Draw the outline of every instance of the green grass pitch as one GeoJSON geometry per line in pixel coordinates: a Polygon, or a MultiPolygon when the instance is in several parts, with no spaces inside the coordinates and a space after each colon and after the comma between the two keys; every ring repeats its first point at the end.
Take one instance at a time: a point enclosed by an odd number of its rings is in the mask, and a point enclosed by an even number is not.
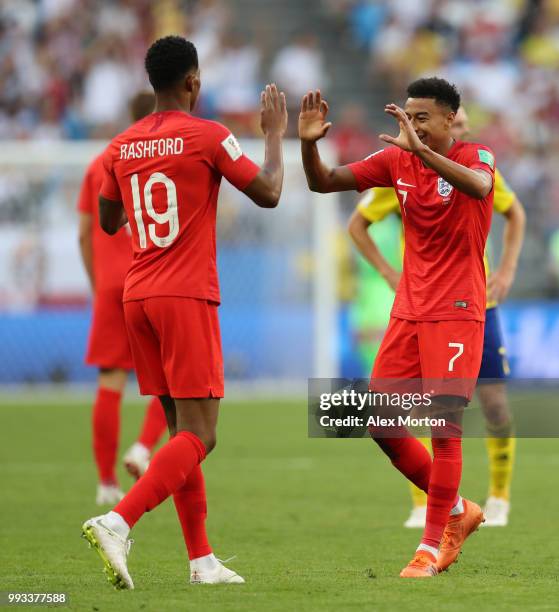
{"type": "MultiPolygon", "coordinates": [[[[190,586],[187,582],[187,557],[172,503],[168,501],[142,519],[132,533],[135,541],[128,565],[137,587],[134,592],[115,592],[105,580],[100,560],[79,536],[82,521],[100,512],[94,504],[95,477],[90,448],[90,406],[82,402],[75,405],[5,403],[0,404],[2,519],[0,590],[70,593],[70,609],[95,611],[236,610],[418,610],[557,610],[559,564],[557,528],[559,445],[556,439],[519,440],[511,522],[507,529],[481,529],[467,543],[459,562],[447,573],[428,581],[403,581],[397,575],[413,553],[420,531],[402,529],[409,505],[407,485],[370,440],[308,439],[305,402],[224,402],[222,409],[217,448],[205,463],[209,511],[208,528],[215,553],[222,558],[238,555],[230,565],[248,580],[245,586],[190,586]]],[[[476,500],[484,500],[488,478],[483,440],[465,440],[465,462],[462,492],[476,500]]],[[[123,410],[122,451],[134,439],[143,411],[139,403],[126,403],[123,410]]],[[[131,485],[130,479],[121,473],[122,485],[131,485]]]]}

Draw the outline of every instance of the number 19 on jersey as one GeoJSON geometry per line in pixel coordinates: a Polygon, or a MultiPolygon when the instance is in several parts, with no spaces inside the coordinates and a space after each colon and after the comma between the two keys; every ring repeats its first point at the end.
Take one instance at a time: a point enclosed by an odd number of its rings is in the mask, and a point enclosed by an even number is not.
{"type": "MultiPolygon", "coordinates": [[[[155,223],[148,224],[149,237],[156,246],[162,248],[168,247],[178,235],[179,229],[179,224],[177,194],[175,183],[162,172],[154,172],[149,178],[144,187],[143,193],[146,213],[155,223]],[[167,209],[163,212],[158,212],[153,208],[152,188],[156,183],[161,183],[165,186],[167,199],[167,209]],[[168,224],[169,228],[167,236],[159,236],[156,231],[156,225],[168,224]]],[[[140,248],[147,249],[147,242],[146,229],[143,221],[142,204],[139,186],[138,173],[131,176],[131,185],[135,220],[138,231],[140,248]]]]}

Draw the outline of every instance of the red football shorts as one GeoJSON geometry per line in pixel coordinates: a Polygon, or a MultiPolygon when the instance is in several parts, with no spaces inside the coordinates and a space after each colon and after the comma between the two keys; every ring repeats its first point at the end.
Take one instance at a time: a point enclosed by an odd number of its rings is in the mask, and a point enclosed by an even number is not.
{"type": "Polygon", "coordinates": [[[174,398],[221,398],[224,394],[223,362],[217,304],[199,299],[180,297],[152,297],[147,299],[126,302],[124,306],[127,329],[140,390],[143,395],[168,395],[174,398]]]}
{"type": "Polygon", "coordinates": [[[105,289],[98,291],[95,295],[93,303],[93,316],[86,356],[86,363],[102,368],[112,369],[119,368],[128,370],[134,368],[125,323],[123,301],[123,288],[117,288],[111,289],[105,289]]]}
{"type": "Polygon", "coordinates": [[[371,390],[384,390],[387,384],[395,391],[396,379],[402,381],[406,391],[429,393],[431,396],[446,395],[465,397],[469,402],[474,392],[481,363],[483,348],[484,322],[466,320],[430,321],[412,321],[391,317],[374,364],[371,381],[371,390]],[[406,387],[405,381],[413,381],[417,384],[415,388],[406,387]],[[392,379],[391,383],[382,383],[387,379],[392,379]]]}

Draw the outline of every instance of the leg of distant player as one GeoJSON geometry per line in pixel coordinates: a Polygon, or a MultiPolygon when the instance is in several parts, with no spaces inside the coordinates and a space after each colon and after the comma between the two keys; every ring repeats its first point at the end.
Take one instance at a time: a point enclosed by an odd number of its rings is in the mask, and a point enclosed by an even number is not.
{"type": "Polygon", "coordinates": [[[120,425],[120,408],[122,395],[127,379],[127,371],[122,369],[101,369],[98,378],[98,389],[92,415],[93,445],[94,455],[98,472],[99,481],[96,500],[98,505],[107,504],[114,504],[122,498],[123,494],[119,487],[116,472],[116,464],[120,425]]]}
{"type": "Polygon", "coordinates": [[[167,423],[164,410],[159,399],[155,397],[148,403],[141,432],[137,442],[141,444],[151,452],[167,429],[167,423]]]}
{"type": "Polygon", "coordinates": [[[507,526],[510,507],[510,493],[516,445],[516,440],[512,435],[514,429],[507,399],[506,384],[498,382],[478,385],[477,392],[486,421],[488,436],[486,440],[489,460],[490,482],[488,498],[484,511],[486,515],[486,526],[507,526]]]}
{"type": "Polygon", "coordinates": [[[167,422],[165,416],[165,412],[158,397],[153,397],[147,406],[140,434],[136,442],[128,449],[123,458],[123,462],[126,469],[132,477],[138,479],[147,469],[152,451],[162,436],[167,430],[167,422]]]}

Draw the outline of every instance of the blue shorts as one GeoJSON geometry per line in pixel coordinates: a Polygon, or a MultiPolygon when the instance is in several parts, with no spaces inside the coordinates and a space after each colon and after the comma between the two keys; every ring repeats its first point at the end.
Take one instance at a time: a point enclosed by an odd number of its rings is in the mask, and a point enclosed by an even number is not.
{"type": "Polygon", "coordinates": [[[504,381],[508,378],[510,372],[500,326],[498,311],[497,306],[486,310],[486,317],[484,335],[483,355],[478,378],[478,384],[490,383],[497,379],[504,381]]]}

